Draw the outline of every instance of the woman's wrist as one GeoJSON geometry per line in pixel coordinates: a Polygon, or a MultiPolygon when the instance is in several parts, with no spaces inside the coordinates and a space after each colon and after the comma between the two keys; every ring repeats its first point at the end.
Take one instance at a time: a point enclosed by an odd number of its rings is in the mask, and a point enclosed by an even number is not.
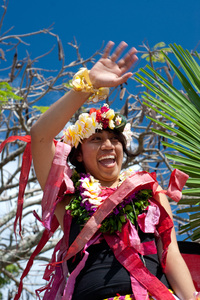
{"type": "Polygon", "coordinates": [[[94,94],[92,92],[78,91],[72,88],[70,91],[70,93],[72,93],[76,99],[81,99],[85,101],[94,94]]]}
{"type": "Polygon", "coordinates": [[[107,87],[105,87],[95,88],[92,83],[89,76],[89,70],[86,69],[88,68],[81,68],[73,77],[71,85],[74,91],[78,92],[87,93],[87,94],[90,93],[88,100],[96,103],[97,102],[100,100],[105,100],[108,96],[109,92],[109,88],[107,87]]]}

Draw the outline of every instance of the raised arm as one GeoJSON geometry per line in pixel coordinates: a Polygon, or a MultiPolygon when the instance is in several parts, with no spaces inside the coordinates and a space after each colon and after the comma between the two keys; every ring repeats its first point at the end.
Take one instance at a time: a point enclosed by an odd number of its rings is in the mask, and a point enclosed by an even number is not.
{"type": "MultiPolygon", "coordinates": [[[[189,300],[194,299],[193,296],[195,289],[190,273],[186,264],[179,250],[178,246],[174,226],[171,233],[171,242],[169,246],[168,251],[166,263],[165,273],[170,284],[176,295],[182,300],[189,300]]],[[[156,196],[156,200],[158,200],[165,209],[171,218],[173,219],[170,205],[166,196],[160,193],[156,196]]],[[[162,251],[162,244],[160,240],[158,243],[158,249],[159,257],[161,257],[162,251]]],[[[160,190],[163,189],[159,187],[160,190]]]]}
{"type": "MultiPolygon", "coordinates": [[[[38,180],[43,190],[45,185],[51,166],[55,152],[55,147],[53,141],[54,137],[63,129],[66,123],[70,120],[73,115],[85,102],[89,97],[91,93],[82,92],[78,92],[72,89],[50,107],[39,119],[33,126],[31,130],[32,147],[32,151],[34,166],[38,180]]],[[[99,61],[94,65],[89,74],[91,83],[95,88],[104,87],[113,87],[123,83],[133,74],[128,71],[133,64],[137,59],[135,48],[131,48],[124,57],[117,61],[122,52],[128,45],[122,41],[110,57],[109,56],[110,52],[115,43],[109,42],[105,48],[104,53],[99,61]]]]}

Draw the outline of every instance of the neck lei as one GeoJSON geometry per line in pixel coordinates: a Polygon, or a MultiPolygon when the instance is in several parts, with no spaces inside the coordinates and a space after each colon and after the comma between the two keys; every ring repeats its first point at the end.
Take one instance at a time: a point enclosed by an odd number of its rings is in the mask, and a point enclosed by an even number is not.
{"type": "MultiPolygon", "coordinates": [[[[72,217],[76,218],[77,223],[84,225],[98,208],[105,200],[108,196],[116,190],[116,188],[109,188],[101,187],[100,182],[93,177],[92,175],[88,174],[79,174],[75,171],[72,178],[75,188],[75,192],[70,202],[66,207],[67,210],[70,210],[72,217]]],[[[145,189],[131,195],[123,200],[123,202],[116,206],[112,213],[104,219],[101,226],[100,231],[104,233],[113,233],[116,231],[121,231],[123,224],[130,220],[132,224],[136,225],[138,216],[140,214],[146,210],[149,204],[148,198],[151,198],[152,192],[153,191],[145,189]]],[[[129,176],[133,173],[130,169],[121,174],[119,180],[120,184],[129,176]]]]}

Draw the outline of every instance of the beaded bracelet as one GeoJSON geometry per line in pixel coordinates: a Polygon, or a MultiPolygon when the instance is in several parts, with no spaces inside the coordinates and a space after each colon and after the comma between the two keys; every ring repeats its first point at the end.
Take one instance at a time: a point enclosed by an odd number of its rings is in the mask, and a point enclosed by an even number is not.
{"type": "Polygon", "coordinates": [[[107,87],[101,87],[97,89],[94,88],[90,80],[89,76],[89,72],[87,68],[81,68],[73,77],[71,85],[75,91],[89,92],[93,94],[93,95],[89,97],[89,102],[91,101],[95,103],[99,101],[100,100],[105,100],[107,97],[109,93],[109,88],[107,87]]]}

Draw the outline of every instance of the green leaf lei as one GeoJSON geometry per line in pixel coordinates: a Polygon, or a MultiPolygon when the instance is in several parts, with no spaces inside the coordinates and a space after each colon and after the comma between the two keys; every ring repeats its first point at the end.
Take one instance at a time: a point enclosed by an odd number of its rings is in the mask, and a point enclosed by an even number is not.
{"type": "MultiPolygon", "coordinates": [[[[100,230],[103,233],[108,233],[113,234],[116,230],[121,232],[122,226],[128,220],[137,227],[137,221],[138,215],[145,211],[149,204],[148,200],[152,195],[152,190],[148,189],[143,189],[136,193],[134,193],[130,196],[124,199],[122,203],[118,204],[114,210],[103,220],[100,230]]],[[[82,203],[82,196],[80,195],[80,191],[81,181],[80,183],[81,176],[75,171],[72,178],[75,188],[75,192],[70,202],[66,207],[66,210],[70,210],[72,217],[75,218],[77,223],[83,226],[89,219],[95,210],[91,211],[88,211],[88,207],[82,203]]]]}

